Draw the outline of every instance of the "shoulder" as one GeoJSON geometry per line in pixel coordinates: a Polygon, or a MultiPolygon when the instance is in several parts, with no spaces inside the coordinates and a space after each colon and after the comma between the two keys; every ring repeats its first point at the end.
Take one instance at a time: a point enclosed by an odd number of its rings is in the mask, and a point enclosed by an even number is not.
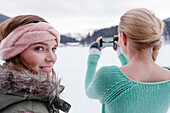
{"type": "Polygon", "coordinates": [[[96,78],[101,79],[105,79],[103,78],[108,79],[112,79],[117,78],[118,75],[120,77],[122,73],[120,72],[119,67],[115,66],[104,66],[102,67],[98,70],[96,74],[96,78]]]}
{"type": "Polygon", "coordinates": [[[4,109],[5,111],[5,113],[9,113],[18,112],[16,113],[24,112],[28,112],[33,113],[37,112],[44,113],[49,113],[47,106],[48,105],[44,105],[46,104],[40,101],[34,100],[25,100],[20,102],[14,103],[11,105],[6,108],[8,109],[4,109]]]}
{"type": "Polygon", "coordinates": [[[161,74],[160,79],[161,77],[164,81],[169,80],[170,80],[170,67],[166,67],[162,68],[161,66],[162,70],[160,72],[160,76],[161,74]]]}
{"type": "Polygon", "coordinates": [[[49,113],[48,110],[47,106],[48,102],[46,102],[36,99],[25,99],[25,98],[15,94],[5,94],[1,91],[3,90],[0,90],[0,112],[3,108],[3,113],[15,113],[13,112],[17,113],[24,112],[29,112],[33,113],[37,112],[44,113],[49,113]]]}
{"type": "Polygon", "coordinates": [[[119,67],[115,66],[105,66],[101,67],[98,71],[98,73],[106,73],[104,74],[113,73],[120,72],[119,67]]]}

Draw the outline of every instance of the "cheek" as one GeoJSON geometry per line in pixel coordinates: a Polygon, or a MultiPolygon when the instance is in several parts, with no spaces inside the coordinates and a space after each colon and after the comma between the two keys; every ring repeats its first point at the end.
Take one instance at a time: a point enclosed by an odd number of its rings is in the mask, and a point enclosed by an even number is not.
{"type": "Polygon", "coordinates": [[[57,60],[57,55],[55,53],[55,61],[54,64],[57,60]]]}
{"type": "Polygon", "coordinates": [[[40,54],[30,53],[23,54],[25,53],[21,54],[21,59],[29,65],[33,67],[37,67],[40,63],[41,65],[42,60],[42,56],[38,55],[40,54]]]}
{"type": "Polygon", "coordinates": [[[41,64],[42,60],[40,59],[42,58],[36,55],[32,55],[31,57],[30,55],[30,59],[28,61],[31,66],[36,67],[41,64]]]}

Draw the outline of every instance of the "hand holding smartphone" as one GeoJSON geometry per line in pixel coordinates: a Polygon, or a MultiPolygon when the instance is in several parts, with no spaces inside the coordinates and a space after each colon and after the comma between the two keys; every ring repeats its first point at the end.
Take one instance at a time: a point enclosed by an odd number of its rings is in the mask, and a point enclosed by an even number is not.
{"type": "Polygon", "coordinates": [[[101,48],[102,47],[113,47],[113,48],[117,49],[117,45],[118,44],[114,43],[118,41],[118,36],[116,35],[113,37],[104,37],[101,39],[100,39],[99,43],[101,48]]]}

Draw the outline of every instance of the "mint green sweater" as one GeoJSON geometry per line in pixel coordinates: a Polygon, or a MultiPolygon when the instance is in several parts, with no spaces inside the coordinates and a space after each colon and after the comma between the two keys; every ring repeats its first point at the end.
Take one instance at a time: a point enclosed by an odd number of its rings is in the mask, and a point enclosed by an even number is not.
{"type": "MultiPolygon", "coordinates": [[[[129,78],[116,66],[105,66],[101,68],[96,72],[96,69],[97,63],[101,55],[93,54],[88,56],[88,64],[85,83],[85,87],[86,93],[89,98],[98,99],[102,104],[102,113],[167,113],[168,109],[170,106],[170,80],[162,82],[150,83],[136,82],[129,78]]],[[[124,56],[122,53],[119,57],[121,61],[122,65],[124,65],[128,63],[128,61],[124,56]]]]}

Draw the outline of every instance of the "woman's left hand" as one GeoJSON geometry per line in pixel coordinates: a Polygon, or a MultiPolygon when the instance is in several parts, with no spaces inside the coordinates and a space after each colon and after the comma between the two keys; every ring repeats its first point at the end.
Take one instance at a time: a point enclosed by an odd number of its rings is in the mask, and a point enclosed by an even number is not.
{"type": "MultiPolygon", "coordinates": [[[[116,52],[117,50],[118,49],[116,48],[120,46],[118,41],[117,41],[113,42],[118,46],[116,47],[114,45],[113,48],[116,52]]],[[[118,39],[119,41],[119,39],[118,35],[115,35],[114,38],[118,38],[118,39]]]]}

